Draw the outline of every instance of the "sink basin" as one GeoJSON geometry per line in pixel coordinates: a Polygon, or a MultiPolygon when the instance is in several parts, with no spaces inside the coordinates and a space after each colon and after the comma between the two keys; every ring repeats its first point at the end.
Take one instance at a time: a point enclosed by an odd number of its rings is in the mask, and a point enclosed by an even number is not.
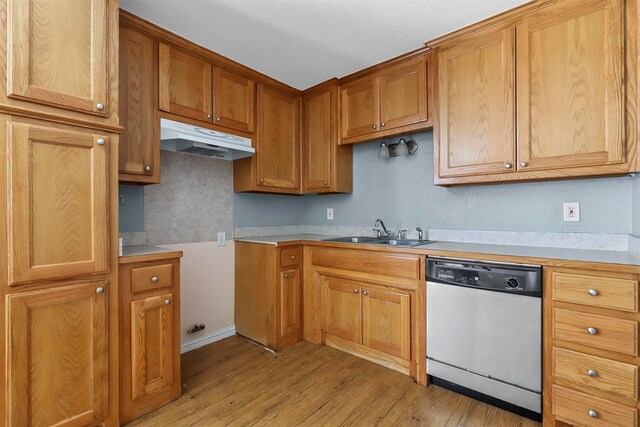
{"type": "Polygon", "coordinates": [[[359,236],[350,236],[348,237],[342,237],[338,238],[324,239],[323,241],[337,242],[356,243],[368,243],[377,242],[380,240],[378,239],[373,237],[359,236]]]}
{"type": "Polygon", "coordinates": [[[395,246],[405,246],[410,247],[424,245],[433,242],[431,241],[423,240],[421,241],[413,239],[383,239],[379,240],[373,241],[366,243],[379,244],[395,246]]]}

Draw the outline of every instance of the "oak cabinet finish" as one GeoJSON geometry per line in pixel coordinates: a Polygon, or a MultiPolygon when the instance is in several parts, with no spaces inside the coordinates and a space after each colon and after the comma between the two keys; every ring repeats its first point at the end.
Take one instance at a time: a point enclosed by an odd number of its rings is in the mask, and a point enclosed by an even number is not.
{"type": "Polygon", "coordinates": [[[119,77],[120,123],[124,129],[120,137],[119,158],[119,178],[121,182],[150,184],[160,182],[160,145],[158,107],[158,79],[157,75],[158,59],[158,43],[153,39],[136,30],[121,25],[120,30],[120,68],[119,77]]]}
{"type": "Polygon", "coordinates": [[[107,210],[110,202],[108,178],[109,144],[118,144],[108,137],[85,130],[65,130],[42,124],[33,124],[15,120],[7,122],[6,139],[10,155],[6,169],[11,171],[11,182],[8,192],[12,204],[9,234],[11,241],[9,285],[14,285],[53,279],[59,279],[106,272],[108,268],[109,227],[107,210]]]}
{"type": "Polygon", "coordinates": [[[363,332],[362,337],[364,345],[375,350],[383,352],[402,359],[410,360],[410,334],[411,330],[410,303],[410,293],[377,288],[368,284],[362,290],[362,314],[363,332]]]}
{"type": "Polygon", "coordinates": [[[107,416],[108,372],[107,293],[113,291],[107,282],[88,282],[80,284],[52,287],[45,290],[13,294],[7,297],[7,377],[9,398],[5,410],[6,417],[4,426],[50,426],[95,425],[107,416]]]}
{"type": "Polygon", "coordinates": [[[414,131],[428,128],[429,124],[428,79],[427,80],[428,63],[427,54],[402,60],[390,66],[381,66],[372,74],[341,84],[340,90],[341,98],[341,144],[350,144],[401,133],[405,131],[414,131]]]}
{"type": "Polygon", "coordinates": [[[250,133],[253,133],[255,118],[254,112],[255,108],[255,81],[249,78],[219,67],[214,67],[214,83],[213,88],[214,98],[214,103],[213,108],[215,117],[214,124],[227,128],[250,133]]]}
{"type": "Polygon", "coordinates": [[[126,257],[120,258],[120,280],[121,284],[120,307],[120,334],[121,338],[120,359],[120,416],[121,422],[128,422],[178,398],[180,394],[180,286],[179,281],[181,252],[170,252],[153,261],[138,260],[132,263],[126,257]]]}
{"type": "Polygon", "coordinates": [[[235,266],[235,324],[237,333],[277,351],[302,340],[302,285],[302,247],[298,245],[272,246],[274,245],[245,242],[235,242],[236,261],[235,266]]]}
{"type": "Polygon", "coordinates": [[[342,338],[351,342],[358,343],[362,343],[362,313],[361,282],[335,278],[326,278],[326,284],[324,300],[325,322],[324,329],[326,334],[342,338]]]}
{"type": "Polygon", "coordinates": [[[9,0],[7,4],[8,22],[7,33],[9,41],[6,54],[7,64],[7,96],[61,108],[103,116],[109,113],[108,43],[110,39],[108,19],[108,9],[111,2],[104,0],[51,1],[47,0],[9,0]]]}
{"type": "Polygon", "coordinates": [[[302,184],[304,193],[350,193],[352,189],[352,146],[338,146],[338,92],[337,79],[305,91],[302,98],[302,184]]]}
{"type": "Polygon", "coordinates": [[[159,108],[164,111],[192,119],[212,123],[212,64],[206,60],[186,52],[175,46],[159,42],[159,108]]]}

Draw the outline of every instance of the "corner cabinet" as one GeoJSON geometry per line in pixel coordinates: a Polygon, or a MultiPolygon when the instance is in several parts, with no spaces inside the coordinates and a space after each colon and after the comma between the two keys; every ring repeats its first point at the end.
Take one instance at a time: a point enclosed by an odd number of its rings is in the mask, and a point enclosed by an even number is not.
{"type": "Polygon", "coordinates": [[[430,105],[429,76],[430,54],[421,54],[417,56],[413,55],[389,65],[375,66],[373,71],[366,70],[360,78],[349,77],[340,87],[341,105],[341,144],[349,144],[426,129],[431,125],[431,109],[430,105]]]}
{"type": "Polygon", "coordinates": [[[258,84],[257,99],[257,131],[255,141],[256,154],[252,157],[234,161],[234,192],[251,191],[291,194],[301,194],[300,175],[300,97],[294,93],[290,93],[262,84],[258,84]]]}
{"type": "Polygon", "coordinates": [[[352,193],[352,146],[338,146],[339,123],[338,118],[338,93],[337,78],[310,89],[304,92],[302,98],[302,184],[304,193],[352,193]]]}
{"type": "Polygon", "coordinates": [[[182,252],[155,253],[147,259],[143,256],[121,257],[120,262],[120,281],[121,285],[120,306],[120,335],[121,339],[120,358],[120,383],[121,387],[120,404],[120,421],[126,423],[174,400],[180,396],[180,258],[182,252]]]}
{"type": "Polygon", "coordinates": [[[302,273],[303,251],[301,245],[287,245],[283,246],[237,241],[235,245],[236,260],[235,269],[235,323],[237,333],[277,351],[302,340],[302,273]]]}
{"type": "Polygon", "coordinates": [[[636,34],[635,2],[611,0],[565,0],[539,6],[498,28],[464,34],[436,47],[438,70],[436,97],[438,119],[435,126],[436,168],[435,183],[444,185],[622,174],[635,170],[636,125],[630,114],[635,114],[635,82],[624,79],[625,73],[636,74],[635,42],[625,41],[625,34],[636,34]]]}

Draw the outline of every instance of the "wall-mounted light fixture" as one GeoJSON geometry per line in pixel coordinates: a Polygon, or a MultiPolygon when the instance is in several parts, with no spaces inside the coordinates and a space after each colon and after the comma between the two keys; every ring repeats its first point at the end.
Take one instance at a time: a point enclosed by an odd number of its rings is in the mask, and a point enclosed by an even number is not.
{"type": "Polygon", "coordinates": [[[384,158],[397,157],[400,155],[411,155],[418,151],[418,144],[413,140],[407,141],[403,134],[398,142],[394,144],[389,144],[385,141],[381,141],[378,153],[378,158],[384,158]]]}

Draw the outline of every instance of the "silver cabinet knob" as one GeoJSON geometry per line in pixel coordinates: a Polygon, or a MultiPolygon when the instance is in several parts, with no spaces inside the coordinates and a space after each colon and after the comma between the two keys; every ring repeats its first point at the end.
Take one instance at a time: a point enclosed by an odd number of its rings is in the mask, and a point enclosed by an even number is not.
{"type": "Polygon", "coordinates": [[[99,287],[96,289],[96,293],[100,294],[104,293],[104,289],[103,287],[99,287]]]}
{"type": "Polygon", "coordinates": [[[263,184],[264,182],[264,178],[260,178],[259,181],[260,184],[263,184]]]}
{"type": "Polygon", "coordinates": [[[101,111],[104,110],[105,107],[104,104],[101,103],[97,103],[96,108],[101,111]]]}
{"type": "Polygon", "coordinates": [[[366,296],[367,294],[368,296],[368,292],[365,290],[363,290],[362,294],[366,296]]]}
{"type": "Polygon", "coordinates": [[[504,163],[504,168],[506,169],[510,169],[512,168],[512,164],[508,162],[506,163],[504,163]]]}
{"type": "Polygon", "coordinates": [[[598,334],[597,333],[597,329],[592,327],[588,327],[590,328],[587,328],[588,333],[592,335],[598,334]]]}
{"type": "Polygon", "coordinates": [[[145,171],[149,172],[153,169],[152,168],[150,165],[146,165],[144,169],[145,169],[145,171]]]}
{"type": "Polygon", "coordinates": [[[207,113],[206,116],[207,119],[211,119],[212,117],[213,116],[209,113],[207,113]]]}
{"type": "Polygon", "coordinates": [[[354,288],[353,291],[356,295],[357,294],[359,293],[359,290],[356,288],[354,288]]]}
{"type": "Polygon", "coordinates": [[[521,161],[520,164],[521,168],[522,166],[523,168],[528,166],[528,163],[525,161],[521,161]]]}
{"type": "Polygon", "coordinates": [[[596,296],[598,295],[598,291],[594,289],[589,289],[588,292],[588,294],[592,296],[596,296]]]}
{"type": "Polygon", "coordinates": [[[222,121],[222,118],[219,116],[217,116],[216,119],[219,123],[220,122],[222,121]]]}
{"type": "Polygon", "coordinates": [[[291,255],[293,256],[290,256],[290,259],[293,260],[295,259],[295,256],[291,255]]]}
{"type": "Polygon", "coordinates": [[[324,186],[328,185],[328,181],[324,180],[323,183],[323,185],[326,185],[324,186]]]}
{"type": "Polygon", "coordinates": [[[591,377],[595,377],[597,376],[597,372],[594,370],[588,370],[587,373],[587,375],[591,377]]]}
{"type": "Polygon", "coordinates": [[[158,282],[159,278],[159,277],[154,275],[153,277],[152,275],[151,282],[155,283],[158,282]]]}
{"type": "Polygon", "coordinates": [[[164,300],[165,304],[165,305],[169,305],[171,302],[172,301],[168,298],[164,300]]]}
{"type": "Polygon", "coordinates": [[[377,125],[373,124],[375,125],[372,125],[373,130],[374,129],[377,129],[377,125]]]}
{"type": "Polygon", "coordinates": [[[598,417],[598,413],[594,410],[589,410],[588,413],[589,416],[593,418],[597,418],[598,417]]]}
{"type": "Polygon", "coordinates": [[[106,139],[100,138],[98,139],[96,140],[98,141],[96,141],[98,145],[105,145],[106,141],[104,140],[106,139]]]}
{"type": "Polygon", "coordinates": [[[287,273],[286,272],[283,276],[285,277],[283,278],[289,278],[289,274],[287,273]]]}
{"type": "Polygon", "coordinates": [[[386,126],[385,122],[381,122],[381,127],[385,127],[386,126]]]}

